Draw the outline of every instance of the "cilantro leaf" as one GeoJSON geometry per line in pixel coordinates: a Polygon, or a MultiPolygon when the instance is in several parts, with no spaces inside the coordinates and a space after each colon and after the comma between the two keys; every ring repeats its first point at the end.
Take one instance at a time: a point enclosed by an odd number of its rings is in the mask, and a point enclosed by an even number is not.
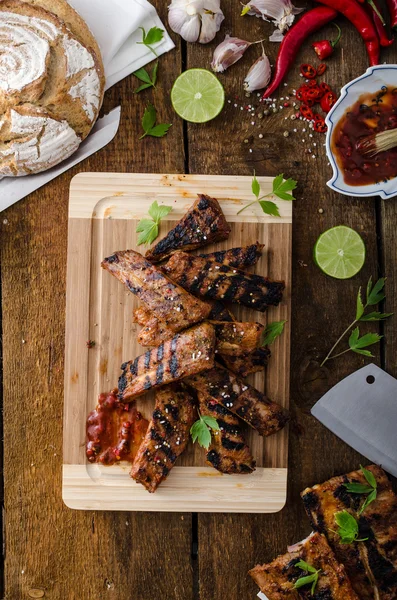
{"type": "Polygon", "coordinates": [[[315,568],[306,562],[302,560],[301,560],[294,565],[294,566],[299,568],[305,571],[312,573],[316,573],[317,571],[315,568]]]}
{"type": "Polygon", "coordinates": [[[239,214],[257,202],[259,202],[264,213],[274,216],[280,217],[279,209],[276,203],[263,199],[272,196],[276,196],[283,200],[291,201],[295,199],[292,194],[288,193],[296,188],[297,184],[296,180],[290,179],[284,180],[283,174],[280,174],[275,177],[272,184],[272,192],[266,194],[260,197],[260,185],[254,172],[254,174],[251,185],[252,192],[256,199],[246,205],[236,213],[239,214]]]}
{"type": "Polygon", "coordinates": [[[372,286],[372,278],[370,278],[367,288],[367,306],[375,305],[379,303],[385,299],[385,295],[382,291],[385,285],[386,280],[385,278],[381,278],[376,282],[374,286],[372,286]]]}
{"type": "Polygon", "coordinates": [[[377,495],[377,491],[375,488],[367,497],[364,503],[359,512],[359,514],[362,514],[369,504],[370,504],[376,499],[377,495]]]}
{"type": "Polygon", "coordinates": [[[352,482],[348,483],[345,483],[344,486],[348,492],[358,494],[367,494],[372,492],[373,488],[370,486],[356,482],[352,482]]]}
{"type": "Polygon", "coordinates": [[[361,297],[361,287],[360,287],[358,292],[357,299],[356,316],[356,320],[359,320],[362,316],[364,313],[365,308],[361,297]]]}
{"type": "Polygon", "coordinates": [[[156,62],[153,68],[152,75],[152,83],[154,87],[157,81],[157,77],[158,71],[159,61],[156,61],[156,62]]]}
{"type": "Polygon", "coordinates": [[[384,337],[376,333],[370,333],[366,334],[360,338],[359,335],[359,329],[360,328],[356,327],[351,334],[349,340],[349,346],[351,350],[355,351],[359,349],[362,349],[377,343],[384,337]]]}
{"type": "Polygon", "coordinates": [[[157,56],[157,54],[151,46],[156,43],[160,42],[163,38],[164,34],[164,30],[160,28],[156,27],[152,27],[147,33],[143,27],[138,27],[142,32],[143,36],[142,41],[136,43],[138,44],[142,44],[146,46],[157,56]]]}
{"type": "Polygon", "coordinates": [[[147,134],[147,135],[155,137],[163,137],[168,131],[172,124],[159,124],[152,128],[147,134]]]}
{"type": "Polygon", "coordinates": [[[157,201],[154,201],[148,210],[151,219],[145,218],[138,222],[136,229],[136,232],[140,234],[137,241],[137,245],[146,244],[151,244],[158,237],[159,231],[159,225],[162,218],[168,215],[171,211],[173,207],[162,205],[158,205],[157,201]]]}
{"type": "Polygon", "coordinates": [[[252,184],[252,191],[256,198],[259,198],[260,192],[260,185],[256,177],[255,172],[253,177],[252,184]]]}
{"type": "Polygon", "coordinates": [[[390,317],[395,313],[382,313],[375,311],[374,312],[368,313],[360,318],[360,321],[364,322],[381,321],[390,317]]]}
{"type": "Polygon", "coordinates": [[[359,528],[358,523],[354,517],[349,513],[345,510],[335,513],[335,520],[338,526],[338,529],[336,533],[340,536],[340,543],[345,544],[350,544],[354,542],[365,541],[369,538],[358,539],[359,528]]]}
{"type": "Polygon", "coordinates": [[[144,134],[139,138],[141,139],[145,137],[145,136],[162,137],[165,135],[171,126],[171,124],[160,124],[155,126],[157,115],[155,107],[150,103],[146,108],[142,120],[142,126],[144,130],[144,134]]]}
{"type": "Polygon", "coordinates": [[[155,86],[157,79],[158,61],[155,62],[151,76],[143,67],[132,74],[137,77],[139,80],[145,82],[133,91],[137,93],[145,89],[155,86]]]}
{"type": "Polygon", "coordinates": [[[146,69],[142,67],[133,73],[133,75],[142,81],[149,84],[152,84],[152,81],[150,76],[146,69]]]}
{"type": "Polygon", "coordinates": [[[192,426],[190,431],[192,438],[193,444],[198,440],[199,445],[207,449],[209,448],[211,441],[211,430],[215,431],[219,430],[219,426],[217,421],[214,417],[207,415],[201,415],[199,412],[199,418],[192,426]]]}
{"type": "Polygon", "coordinates": [[[283,174],[279,174],[273,181],[273,194],[278,197],[284,200],[294,200],[294,195],[287,193],[294,190],[297,186],[297,181],[291,178],[284,181],[283,174]]]}
{"type": "Polygon", "coordinates": [[[365,478],[368,483],[372,488],[377,489],[377,482],[375,477],[373,473],[367,469],[360,465],[360,468],[365,478]]]}
{"type": "Polygon", "coordinates": [[[280,217],[280,215],[278,207],[274,202],[270,201],[260,200],[259,203],[264,213],[269,215],[274,216],[280,217]]]}
{"type": "Polygon", "coordinates": [[[274,342],[276,338],[282,334],[285,326],[286,320],[274,322],[267,325],[265,329],[263,342],[262,343],[263,346],[270,345],[274,342]]]}
{"type": "Polygon", "coordinates": [[[300,561],[293,566],[297,567],[310,574],[299,578],[294,584],[294,589],[298,589],[306,585],[312,584],[311,589],[311,595],[313,595],[318,582],[319,576],[321,569],[317,570],[313,567],[301,559],[300,561]]]}
{"type": "Polygon", "coordinates": [[[172,207],[164,205],[158,205],[158,201],[154,201],[150,207],[149,206],[148,212],[149,214],[158,225],[160,221],[172,211],[172,207]]]}

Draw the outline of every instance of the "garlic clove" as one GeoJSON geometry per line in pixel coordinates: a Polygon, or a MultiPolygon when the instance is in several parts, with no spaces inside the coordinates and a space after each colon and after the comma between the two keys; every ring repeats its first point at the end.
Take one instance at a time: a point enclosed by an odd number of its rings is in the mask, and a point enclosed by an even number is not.
{"type": "Polygon", "coordinates": [[[223,11],[214,14],[204,13],[202,16],[202,26],[200,35],[199,40],[200,43],[205,44],[213,40],[216,34],[219,30],[224,18],[223,11]]]}
{"type": "Polygon", "coordinates": [[[224,72],[229,67],[237,62],[243,55],[251,43],[235,37],[231,37],[227,35],[224,41],[219,44],[215,49],[211,66],[214,72],[224,72]]]}
{"type": "Polygon", "coordinates": [[[169,10],[168,18],[170,27],[174,32],[179,34],[184,39],[189,42],[195,42],[199,40],[202,43],[210,42],[215,36],[220,27],[224,17],[223,13],[220,7],[220,0],[172,0],[169,10]]]}
{"type": "MultiPolygon", "coordinates": [[[[254,15],[265,20],[274,20],[278,28],[283,32],[287,30],[292,24],[294,20],[294,15],[298,14],[306,9],[295,7],[290,0],[250,0],[245,6],[243,13],[250,15],[254,15]]],[[[276,41],[273,38],[272,41],[276,41]]]]}
{"type": "Polygon", "coordinates": [[[188,42],[195,42],[199,39],[201,23],[200,20],[200,16],[197,14],[190,17],[183,25],[181,29],[181,33],[180,34],[183,39],[188,42]]]}
{"type": "Polygon", "coordinates": [[[269,41],[271,42],[275,42],[279,43],[283,41],[284,35],[280,30],[281,29],[275,29],[273,33],[269,37],[269,41]]]}
{"type": "Polygon", "coordinates": [[[244,81],[244,89],[250,92],[265,88],[268,84],[270,80],[271,76],[271,69],[270,62],[268,58],[263,51],[262,57],[261,55],[250,68],[244,81]]]}

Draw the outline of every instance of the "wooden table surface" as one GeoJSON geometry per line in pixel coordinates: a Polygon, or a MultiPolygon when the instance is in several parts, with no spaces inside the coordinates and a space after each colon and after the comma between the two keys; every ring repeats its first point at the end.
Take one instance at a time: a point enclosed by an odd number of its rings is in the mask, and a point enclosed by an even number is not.
{"type": "MultiPolygon", "coordinates": [[[[184,68],[209,66],[214,45],[186,45],[175,35],[176,49],[160,59],[159,82],[155,90],[133,95],[138,80],[130,76],[106,93],[104,111],[122,104],[122,118],[118,134],[110,145],[0,215],[2,348],[3,360],[4,508],[3,512],[4,596],[7,600],[38,598],[57,600],[254,600],[257,589],[246,573],[255,563],[267,561],[310,531],[298,493],[306,486],[359,466],[360,457],[310,416],[310,408],[323,393],[343,377],[365,364],[363,357],[350,353],[320,369],[321,360],[354,314],[357,289],[371,276],[388,275],[386,310],[397,312],[397,267],[396,204],[394,200],[355,199],[337,195],[324,185],[331,171],[324,153],[324,136],[314,133],[315,151],[309,154],[302,123],[285,119],[291,108],[261,119],[250,117],[240,104],[257,103],[258,97],[245,98],[241,90],[244,75],[259,53],[259,46],[251,47],[242,61],[221,77],[229,100],[221,116],[207,125],[185,125],[173,112],[168,95],[175,79],[184,68]],[[282,173],[299,181],[294,204],[291,387],[292,423],[290,429],[288,499],[285,508],[275,515],[114,513],[71,511],[62,504],[61,490],[65,285],[68,191],[71,178],[80,171],[97,171],[228,174],[249,175],[255,171],[262,176],[282,173]],[[325,277],[312,262],[313,245],[321,232],[338,224],[350,225],[363,235],[368,255],[362,272],[351,280],[339,281],[325,277]],[[146,138],[139,142],[141,116],[149,99],[158,108],[159,122],[174,123],[168,135],[162,139],[146,138]]],[[[343,39],[323,78],[337,90],[368,67],[364,46],[357,32],[342,17],[343,39]]],[[[223,2],[226,18],[217,42],[227,33],[251,40],[268,37],[272,27],[256,18],[239,17],[239,2],[223,2]]],[[[397,322],[392,319],[379,329],[386,335],[376,351],[375,362],[396,376],[397,322]]],[[[317,61],[307,42],[281,95],[299,84],[298,64],[317,61]]],[[[309,40],[331,38],[336,34],[331,25],[309,40]]],[[[396,46],[381,56],[386,62],[397,62],[396,46]]],[[[156,1],[161,18],[166,22],[166,2],[156,1]]],[[[278,44],[265,43],[270,56],[274,59],[278,44]]]]}

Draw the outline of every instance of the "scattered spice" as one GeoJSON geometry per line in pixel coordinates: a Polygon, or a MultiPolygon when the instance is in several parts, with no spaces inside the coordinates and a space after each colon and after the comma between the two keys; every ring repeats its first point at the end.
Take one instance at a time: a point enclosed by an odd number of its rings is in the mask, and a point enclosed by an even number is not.
{"type": "Polygon", "coordinates": [[[87,348],[89,349],[93,348],[96,344],[97,343],[93,340],[88,340],[86,343],[87,348]]]}

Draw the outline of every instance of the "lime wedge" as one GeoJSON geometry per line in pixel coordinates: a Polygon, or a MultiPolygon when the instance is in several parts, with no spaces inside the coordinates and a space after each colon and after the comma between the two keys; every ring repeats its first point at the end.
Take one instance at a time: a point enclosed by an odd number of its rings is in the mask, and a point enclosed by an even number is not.
{"type": "Polygon", "coordinates": [[[314,249],[314,259],[319,268],[326,274],[337,279],[347,279],[352,277],[360,271],[365,261],[366,252],[364,243],[360,235],[354,230],[346,226],[337,226],[328,230],[321,234],[316,243],[314,249]]]}
{"type": "Polygon", "coordinates": [[[187,121],[197,123],[203,123],[211,120],[219,114],[224,106],[225,98],[224,88],[216,76],[208,70],[198,69],[190,69],[182,73],[176,80],[171,91],[171,101],[174,109],[178,115],[187,121]]]}

